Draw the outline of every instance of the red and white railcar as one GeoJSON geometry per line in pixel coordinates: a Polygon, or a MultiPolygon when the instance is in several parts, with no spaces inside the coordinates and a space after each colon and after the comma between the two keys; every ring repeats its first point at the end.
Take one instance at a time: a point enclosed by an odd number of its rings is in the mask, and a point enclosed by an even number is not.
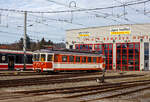
{"type": "MultiPolygon", "coordinates": [[[[24,53],[23,51],[9,50],[4,49],[0,49],[0,70],[19,70],[24,68],[24,53]]],[[[26,69],[32,70],[33,69],[32,58],[32,52],[28,52],[27,50],[26,55],[26,69]]]]}
{"type": "Polygon", "coordinates": [[[59,51],[35,51],[33,55],[33,67],[35,71],[41,71],[39,72],[48,71],[54,72],[63,71],[79,71],[83,70],[92,71],[99,71],[103,69],[104,69],[105,65],[104,60],[104,56],[99,54],[85,53],[75,52],[59,51]]]}

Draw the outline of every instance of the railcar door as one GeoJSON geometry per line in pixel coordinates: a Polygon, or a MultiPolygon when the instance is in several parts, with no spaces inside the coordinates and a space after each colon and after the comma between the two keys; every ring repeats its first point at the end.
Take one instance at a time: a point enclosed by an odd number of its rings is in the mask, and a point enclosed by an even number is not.
{"type": "Polygon", "coordinates": [[[53,70],[53,66],[54,56],[53,54],[47,54],[47,56],[48,68],[51,68],[49,69],[53,70]]]}
{"type": "Polygon", "coordinates": [[[14,70],[14,63],[15,59],[14,56],[8,56],[8,70],[14,70]]]}

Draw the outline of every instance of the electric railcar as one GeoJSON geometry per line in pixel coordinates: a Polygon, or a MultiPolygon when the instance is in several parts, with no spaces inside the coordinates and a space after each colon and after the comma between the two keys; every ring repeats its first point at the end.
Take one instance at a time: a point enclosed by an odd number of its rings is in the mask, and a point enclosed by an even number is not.
{"type": "Polygon", "coordinates": [[[99,71],[105,68],[104,56],[99,54],[85,53],[74,52],[60,51],[41,51],[37,52],[37,51],[33,53],[33,65],[34,71],[43,72],[43,71],[52,72],[69,71],[99,71]]]}
{"type": "MultiPolygon", "coordinates": [[[[9,50],[4,49],[0,49],[0,70],[22,70],[24,67],[24,53],[23,51],[9,50]]],[[[32,58],[32,52],[28,52],[27,50],[26,55],[26,68],[27,70],[31,70],[33,69],[32,58]]]]}

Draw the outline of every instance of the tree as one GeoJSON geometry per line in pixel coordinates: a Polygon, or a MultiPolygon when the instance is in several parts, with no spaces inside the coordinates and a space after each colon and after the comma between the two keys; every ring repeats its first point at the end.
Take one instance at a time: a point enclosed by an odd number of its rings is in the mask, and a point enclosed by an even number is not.
{"type": "Polygon", "coordinates": [[[26,47],[27,49],[31,49],[31,42],[29,36],[27,34],[26,43],[26,47]]]}
{"type": "MultiPolygon", "coordinates": [[[[22,50],[24,45],[24,38],[23,40],[22,36],[17,44],[19,48],[19,50],[22,50]]],[[[26,47],[27,49],[31,49],[31,42],[29,36],[27,34],[26,43],[26,47]]]]}
{"type": "Polygon", "coordinates": [[[53,42],[50,40],[48,40],[47,45],[53,45],[53,42]]]}
{"type": "Polygon", "coordinates": [[[19,50],[22,50],[23,48],[23,38],[20,38],[19,42],[18,43],[19,50]]]}
{"type": "Polygon", "coordinates": [[[43,49],[44,47],[45,44],[46,46],[46,42],[44,38],[44,36],[40,42],[40,49],[43,49]]]}

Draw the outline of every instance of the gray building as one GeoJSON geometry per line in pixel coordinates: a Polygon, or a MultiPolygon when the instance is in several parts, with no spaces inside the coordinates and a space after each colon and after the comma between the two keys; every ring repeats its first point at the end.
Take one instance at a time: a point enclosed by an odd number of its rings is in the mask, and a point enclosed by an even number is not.
{"type": "Polygon", "coordinates": [[[150,24],[134,24],[132,25],[119,25],[109,26],[93,27],[89,28],[75,29],[67,30],[66,33],[66,47],[70,49],[89,50],[97,51],[100,54],[104,54],[106,57],[106,66],[107,70],[115,70],[130,71],[149,70],[150,70],[149,65],[150,67],[150,46],[150,24]]]}

